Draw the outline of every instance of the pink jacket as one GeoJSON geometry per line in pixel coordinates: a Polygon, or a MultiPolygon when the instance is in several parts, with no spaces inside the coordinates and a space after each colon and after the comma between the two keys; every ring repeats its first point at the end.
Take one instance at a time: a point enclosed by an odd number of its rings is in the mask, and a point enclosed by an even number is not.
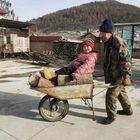
{"type": "Polygon", "coordinates": [[[86,74],[90,74],[94,72],[95,70],[95,66],[98,59],[98,53],[92,52],[88,53],[80,53],[77,58],[68,64],[68,67],[75,66],[77,68],[73,74],[72,74],[74,79],[76,79],[81,75],[86,74]]]}

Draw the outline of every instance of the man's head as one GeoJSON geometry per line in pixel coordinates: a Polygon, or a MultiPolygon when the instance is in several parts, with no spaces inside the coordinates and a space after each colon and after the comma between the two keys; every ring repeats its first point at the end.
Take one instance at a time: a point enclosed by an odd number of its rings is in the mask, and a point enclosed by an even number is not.
{"type": "Polygon", "coordinates": [[[110,37],[111,37],[113,32],[114,32],[114,22],[113,24],[112,20],[108,19],[105,19],[102,23],[100,27],[100,36],[102,41],[104,42],[108,41],[110,37]]]}

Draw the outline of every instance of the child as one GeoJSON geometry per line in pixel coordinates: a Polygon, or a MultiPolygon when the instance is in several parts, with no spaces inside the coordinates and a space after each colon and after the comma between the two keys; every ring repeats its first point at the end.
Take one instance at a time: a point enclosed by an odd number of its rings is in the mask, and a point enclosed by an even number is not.
{"type": "Polygon", "coordinates": [[[62,74],[66,74],[71,75],[73,80],[76,80],[79,76],[87,74],[90,74],[94,72],[95,70],[95,66],[98,59],[98,57],[97,53],[96,53],[92,51],[94,47],[94,43],[92,41],[88,40],[86,41],[84,41],[81,46],[83,50],[78,56],[78,57],[71,62],[69,63],[67,67],[64,67],[56,71],[55,72],[56,75],[62,74]]]}
{"type": "MultiPolygon", "coordinates": [[[[45,78],[51,81],[52,84],[52,79],[55,80],[53,79],[59,75],[71,75],[71,79],[73,80],[77,80],[81,75],[92,74],[95,70],[96,63],[98,59],[98,57],[97,53],[96,53],[92,51],[94,47],[94,43],[92,41],[88,40],[86,41],[84,41],[81,46],[83,51],[78,55],[78,57],[68,64],[67,67],[64,67],[60,69],[55,71],[56,72],[51,72],[46,68],[45,67],[44,72],[43,74],[45,78]]],[[[48,87],[47,84],[46,86],[48,87]]],[[[56,85],[55,83],[54,85],[56,85]]],[[[52,88],[52,85],[51,86],[52,88]]]]}

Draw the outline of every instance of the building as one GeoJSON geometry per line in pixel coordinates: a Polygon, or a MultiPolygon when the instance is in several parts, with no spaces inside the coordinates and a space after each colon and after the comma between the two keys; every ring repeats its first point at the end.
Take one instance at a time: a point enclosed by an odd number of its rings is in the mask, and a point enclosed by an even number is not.
{"type": "Polygon", "coordinates": [[[4,19],[0,19],[0,51],[1,55],[4,54],[11,53],[28,52],[29,52],[30,48],[30,44],[29,31],[29,27],[33,25],[34,24],[32,24],[28,22],[24,22],[12,20],[4,19]]]}
{"type": "Polygon", "coordinates": [[[135,22],[133,23],[119,23],[115,24],[116,30],[117,33],[127,42],[129,51],[130,53],[131,59],[134,58],[140,58],[140,50],[139,45],[140,47],[139,43],[140,45],[140,39],[138,40],[137,41],[135,35],[136,29],[134,28],[139,27],[140,27],[140,22],[135,22]]]}
{"type": "Polygon", "coordinates": [[[44,36],[36,36],[32,35],[31,37],[30,35],[30,52],[36,52],[40,53],[47,54],[47,52],[51,51],[49,52],[53,51],[53,41],[54,41],[58,40],[56,41],[64,39],[63,38],[63,36],[54,35],[44,36]]]}

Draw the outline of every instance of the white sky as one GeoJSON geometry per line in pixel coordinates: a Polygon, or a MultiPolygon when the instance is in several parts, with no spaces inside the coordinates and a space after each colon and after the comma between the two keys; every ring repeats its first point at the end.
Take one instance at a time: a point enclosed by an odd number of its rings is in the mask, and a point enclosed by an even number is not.
{"type": "MultiPolygon", "coordinates": [[[[60,10],[68,8],[75,6],[79,6],[79,5],[91,2],[94,2],[95,0],[8,0],[12,3],[12,5],[11,9],[14,9],[16,16],[20,17],[19,18],[19,20],[24,21],[30,20],[34,18],[37,18],[50,13],[60,10]]],[[[134,5],[138,7],[140,7],[140,0],[117,0],[120,2],[129,4],[134,5]]],[[[95,1],[105,1],[103,0],[97,0],[95,1]]]]}

